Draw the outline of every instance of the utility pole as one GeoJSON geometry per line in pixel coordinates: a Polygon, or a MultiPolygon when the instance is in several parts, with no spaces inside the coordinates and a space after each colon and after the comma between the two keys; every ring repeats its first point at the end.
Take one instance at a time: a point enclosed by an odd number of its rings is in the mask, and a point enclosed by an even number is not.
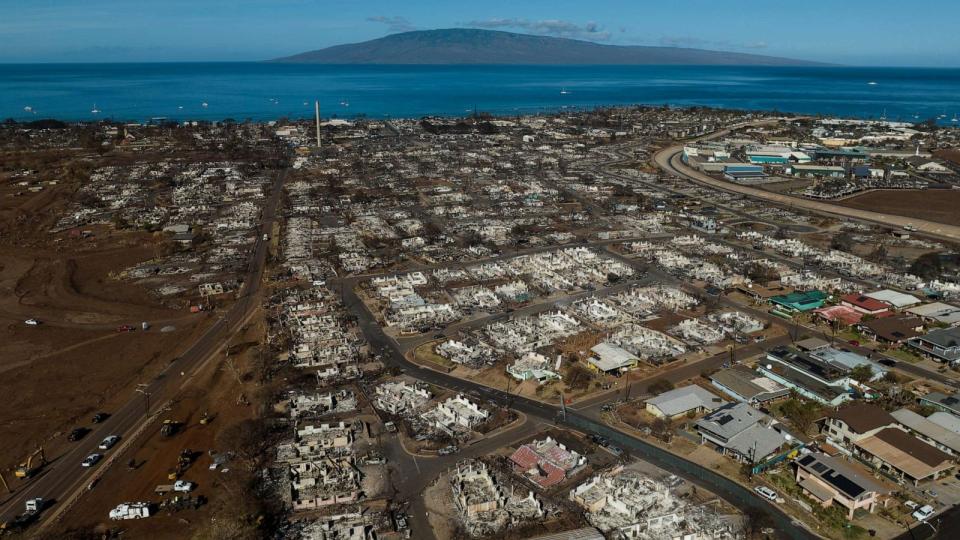
{"type": "Polygon", "coordinates": [[[315,111],[316,131],[316,135],[317,149],[320,150],[322,145],[321,136],[320,108],[319,104],[319,100],[315,100],[315,111]]]}
{"type": "Polygon", "coordinates": [[[145,414],[149,414],[150,404],[150,399],[151,393],[146,391],[147,384],[142,383],[137,385],[135,391],[144,395],[145,399],[145,414]]]}

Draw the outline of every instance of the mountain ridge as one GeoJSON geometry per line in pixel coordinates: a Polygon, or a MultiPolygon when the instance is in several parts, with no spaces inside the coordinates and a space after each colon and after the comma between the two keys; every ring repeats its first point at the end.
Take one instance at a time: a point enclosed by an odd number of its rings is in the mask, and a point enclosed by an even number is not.
{"type": "Polygon", "coordinates": [[[270,60],[280,63],[349,64],[503,64],[526,65],[572,64],[597,65],[723,65],[786,66],[821,66],[832,65],[818,62],[745,53],[676,47],[610,45],[581,40],[482,29],[455,28],[403,32],[363,42],[338,45],[270,60]]]}

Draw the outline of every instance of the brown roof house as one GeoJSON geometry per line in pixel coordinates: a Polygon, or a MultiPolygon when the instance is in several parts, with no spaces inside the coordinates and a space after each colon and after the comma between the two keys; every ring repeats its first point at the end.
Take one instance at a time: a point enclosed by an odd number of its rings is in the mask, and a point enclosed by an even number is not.
{"type": "Polygon", "coordinates": [[[923,334],[924,323],[922,319],[915,316],[900,315],[863,321],[858,325],[863,333],[875,340],[897,346],[923,334]]]}
{"type": "Polygon", "coordinates": [[[880,471],[903,482],[909,482],[915,485],[927,480],[936,480],[946,475],[954,465],[953,458],[935,447],[920,440],[904,430],[894,427],[881,430],[875,434],[855,442],[854,453],[862,460],[872,465],[880,471]]]}
{"type": "Polygon", "coordinates": [[[873,435],[883,429],[897,424],[896,420],[886,411],[877,406],[858,402],[843,407],[829,413],[826,417],[822,431],[834,443],[848,448],[852,443],[873,435]]]}

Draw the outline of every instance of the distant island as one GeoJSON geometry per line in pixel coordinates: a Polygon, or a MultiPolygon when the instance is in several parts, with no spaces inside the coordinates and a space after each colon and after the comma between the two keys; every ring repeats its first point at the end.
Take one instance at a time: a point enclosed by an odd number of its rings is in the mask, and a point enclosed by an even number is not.
{"type": "Polygon", "coordinates": [[[751,54],[676,47],[606,45],[587,41],[480,29],[439,29],[399,33],[360,43],[339,45],[272,60],[285,63],[344,64],[535,64],[678,65],[808,66],[827,65],[815,62],[751,54]]]}

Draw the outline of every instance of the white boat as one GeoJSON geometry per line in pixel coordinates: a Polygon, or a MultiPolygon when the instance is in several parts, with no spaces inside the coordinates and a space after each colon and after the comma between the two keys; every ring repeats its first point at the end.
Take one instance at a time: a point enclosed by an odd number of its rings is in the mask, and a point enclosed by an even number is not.
{"type": "Polygon", "coordinates": [[[877,85],[877,82],[873,81],[870,81],[866,84],[871,85],[877,85]]]}
{"type": "Polygon", "coordinates": [[[95,103],[91,111],[92,114],[98,114],[101,112],[97,107],[95,103]]]}
{"type": "Polygon", "coordinates": [[[206,102],[202,102],[201,106],[202,108],[206,108],[208,107],[208,103],[206,102]]]}
{"type": "Polygon", "coordinates": [[[30,106],[26,106],[22,109],[26,112],[32,112],[33,110],[34,109],[30,106]]]}
{"type": "Polygon", "coordinates": [[[564,87],[560,92],[561,95],[565,95],[569,94],[569,93],[564,87]]]}

